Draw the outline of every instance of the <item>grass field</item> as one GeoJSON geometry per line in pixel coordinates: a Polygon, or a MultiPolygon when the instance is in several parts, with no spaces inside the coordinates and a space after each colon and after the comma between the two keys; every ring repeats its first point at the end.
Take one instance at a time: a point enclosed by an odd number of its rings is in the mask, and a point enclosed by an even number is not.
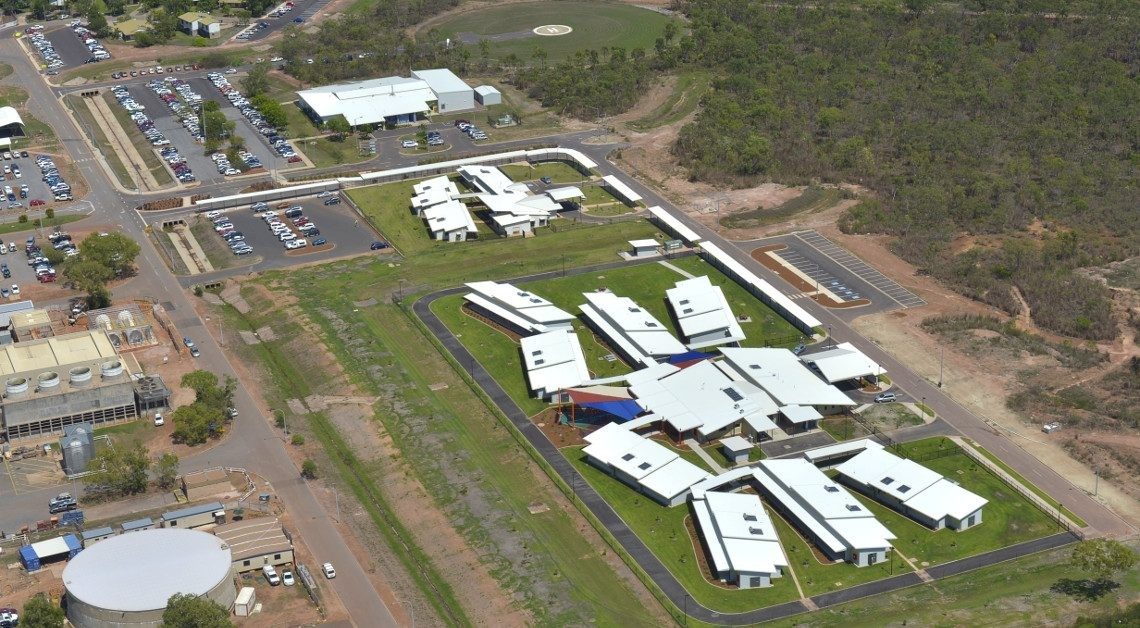
{"type": "MultiPolygon", "coordinates": [[[[525,62],[530,61],[537,46],[546,51],[549,61],[555,61],[572,56],[577,50],[623,47],[628,51],[637,48],[652,51],[656,39],[661,36],[670,18],[659,13],[630,5],[604,2],[583,2],[570,0],[555,2],[540,2],[494,6],[461,14],[431,25],[444,36],[456,38],[460,32],[486,36],[527,31],[545,25],[568,25],[574,30],[566,35],[553,37],[533,36],[489,43],[491,56],[499,60],[513,53],[525,62]]],[[[478,55],[477,46],[472,46],[473,54],[478,55]]]]}
{"type": "Polygon", "coordinates": [[[647,115],[629,123],[630,127],[636,130],[646,130],[675,123],[692,113],[699,105],[701,99],[711,86],[711,76],[705,72],[693,71],[684,73],[678,76],[676,84],[670,96],[647,115]]]}
{"type": "MultiPolygon", "coordinates": [[[[5,235],[9,234],[35,230],[39,225],[39,221],[34,218],[30,218],[29,222],[21,223],[17,221],[0,223],[0,235],[5,235]]],[[[84,219],[86,215],[58,215],[50,220],[43,221],[43,228],[47,228],[50,226],[59,226],[84,219]]]]}
{"type": "Polygon", "coordinates": [[[1140,599],[1140,570],[1135,569],[1118,579],[1122,586],[1115,592],[1095,601],[1084,601],[1052,591],[1051,587],[1059,581],[1080,576],[1069,563],[1071,548],[1061,548],[940,580],[933,585],[912,587],[785,619],[769,624],[783,628],[799,627],[812,628],[862,626],[1070,626],[1078,615],[1093,615],[1114,609],[1122,601],[1140,599]]]}
{"type": "Polygon", "coordinates": [[[93,142],[122,186],[129,189],[137,189],[137,185],[117,152],[113,147],[101,125],[97,124],[91,111],[80,97],[73,95],[64,96],[64,102],[76,118],[82,128],[88,131],[93,142]]]}
{"type": "Polygon", "coordinates": [[[766,225],[785,220],[791,216],[803,213],[814,213],[832,206],[842,198],[840,190],[836,188],[825,188],[817,186],[808,186],[801,195],[773,208],[758,208],[753,210],[732,214],[721,219],[721,225],[730,228],[752,228],[766,225]]]}
{"type": "Polygon", "coordinates": [[[219,270],[231,267],[240,264],[253,264],[259,261],[260,257],[253,255],[239,257],[233,254],[225,242],[214,232],[212,224],[203,218],[199,218],[191,224],[190,229],[214,269],[219,270]]]}
{"type": "Polygon", "coordinates": [[[36,118],[25,106],[28,98],[28,92],[20,87],[5,85],[0,87],[0,106],[10,106],[17,109],[24,123],[26,138],[13,138],[12,148],[25,148],[36,147],[46,149],[53,149],[58,144],[54,131],[50,126],[36,118]]]}
{"type": "Polygon", "coordinates": [[[336,142],[326,137],[299,141],[294,144],[312,161],[315,167],[320,168],[361,162],[372,158],[368,155],[361,155],[355,136],[351,136],[342,141],[336,142]]]}
{"type": "Polygon", "coordinates": [[[555,162],[544,162],[532,165],[513,164],[499,167],[505,174],[516,182],[527,181],[536,181],[543,177],[548,177],[556,184],[565,184],[576,183],[586,180],[588,177],[566,163],[554,161],[555,162]]]}

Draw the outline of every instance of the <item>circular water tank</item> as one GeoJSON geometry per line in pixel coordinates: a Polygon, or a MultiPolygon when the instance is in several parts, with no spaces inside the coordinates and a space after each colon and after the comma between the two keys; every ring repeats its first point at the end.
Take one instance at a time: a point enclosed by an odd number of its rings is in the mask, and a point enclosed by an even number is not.
{"type": "Polygon", "coordinates": [[[6,385],[6,393],[9,395],[18,395],[27,392],[29,385],[28,379],[21,377],[7,379],[6,385]]]}
{"type": "Polygon", "coordinates": [[[103,377],[114,377],[122,374],[124,369],[122,363],[116,360],[105,362],[101,365],[101,372],[103,377]]]}
{"type": "Polygon", "coordinates": [[[74,367],[69,370],[69,375],[70,383],[74,386],[80,386],[85,385],[91,381],[92,377],[91,369],[88,367],[74,367]]]}
{"type": "Polygon", "coordinates": [[[59,375],[55,372],[49,371],[39,374],[37,377],[37,384],[40,389],[52,388],[58,386],[60,382],[59,375]]]}

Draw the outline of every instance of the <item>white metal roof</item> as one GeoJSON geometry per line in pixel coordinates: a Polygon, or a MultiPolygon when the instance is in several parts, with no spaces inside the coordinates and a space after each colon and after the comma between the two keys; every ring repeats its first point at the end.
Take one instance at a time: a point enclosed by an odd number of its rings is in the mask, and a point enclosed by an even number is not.
{"type": "Polygon", "coordinates": [[[728,378],[709,361],[703,361],[657,380],[644,381],[630,387],[630,391],[637,397],[640,405],[659,416],[680,432],[695,429],[704,437],[752,415],[768,416],[776,411],[776,406],[764,392],[744,382],[734,382],[728,378]]]}
{"type": "Polygon", "coordinates": [[[450,70],[445,68],[439,69],[415,70],[411,72],[412,76],[427,83],[430,88],[437,94],[468,91],[472,91],[472,88],[450,70]]]}
{"type": "Polygon", "coordinates": [[[849,453],[856,453],[871,449],[881,449],[882,445],[870,439],[860,439],[858,440],[848,441],[804,451],[803,454],[804,458],[812,462],[833,456],[843,455],[849,453]]]}
{"type": "Polygon", "coordinates": [[[687,345],[693,349],[742,341],[746,338],[720,287],[713,285],[707,276],[699,276],[676,282],[674,288],[666,290],[666,295],[683,335],[691,341],[687,345]],[[693,337],[717,333],[716,339],[693,342],[693,337]]]}
{"type": "Polygon", "coordinates": [[[676,234],[676,236],[688,244],[696,243],[702,239],[698,234],[675,217],[659,206],[650,206],[647,211],[654,217],[659,220],[667,226],[668,230],[676,234]]]}
{"type": "Polygon", "coordinates": [[[559,202],[584,198],[584,194],[579,187],[573,186],[567,186],[545,190],[547,191],[544,194],[548,196],[553,200],[559,202]]]}
{"type": "Polygon", "coordinates": [[[720,551],[713,551],[714,557],[719,553],[736,573],[776,573],[780,567],[787,567],[788,563],[773,524],[758,496],[740,493],[706,492],[700,500],[694,499],[694,510],[699,514],[703,511],[707,512],[711,526],[706,526],[704,519],[698,517],[707,546],[720,551]]]}
{"type": "Polygon", "coordinates": [[[644,382],[660,379],[682,369],[666,362],[654,363],[642,369],[629,373],[624,376],[625,381],[631,386],[644,382]]]}
{"type": "Polygon", "coordinates": [[[495,87],[488,85],[482,85],[475,88],[475,92],[482,96],[491,95],[501,93],[495,87]]]}
{"type": "Polygon", "coordinates": [[[203,595],[221,582],[230,578],[231,551],[224,541],[206,532],[174,528],[141,531],[111,537],[87,548],[72,559],[63,571],[62,579],[69,595],[89,605],[108,610],[133,612],[163,609],[171,595],[178,593],[203,595]]]}
{"type": "Polygon", "coordinates": [[[714,244],[706,241],[701,243],[701,248],[723,266],[738,277],[745,283],[754,287],[766,296],[789,316],[795,319],[808,328],[821,326],[821,322],[768,282],[760,278],[724,251],[714,244]]]}
{"type": "Polygon", "coordinates": [[[41,558],[47,558],[69,553],[70,549],[63,536],[60,536],[30,544],[36,555],[41,558]]]}
{"type": "Polygon", "coordinates": [[[539,331],[547,331],[546,325],[567,325],[576,318],[571,314],[555,306],[549,301],[531,292],[519,288],[511,284],[488,281],[466,283],[466,286],[485,299],[508,311],[511,315],[525,321],[524,328],[539,331]]]}
{"type": "Polygon", "coordinates": [[[10,106],[5,106],[0,108],[0,127],[2,127],[14,124],[25,125],[17,110],[10,106]]]}
{"type": "Polygon", "coordinates": [[[351,125],[382,123],[386,117],[426,112],[430,110],[428,103],[437,99],[426,81],[402,77],[386,77],[355,83],[330,85],[297,92],[299,98],[319,116],[323,118],[342,114],[351,125]]]}
{"type": "Polygon", "coordinates": [[[614,193],[623,198],[630,203],[635,203],[643,199],[640,195],[614,175],[605,175],[602,179],[605,184],[612,189],[614,193]]]}
{"type": "Polygon", "coordinates": [[[939,474],[913,461],[896,456],[885,449],[867,449],[836,468],[839,473],[852,480],[865,486],[870,486],[890,495],[907,506],[937,521],[948,515],[961,519],[985,505],[986,500],[945,479],[939,474]]]}
{"type": "Polygon", "coordinates": [[[456,169],[464,178],[481,192],[489,194],[503,194],[514,182],[497,167],[487,165],[473,164],[460,166],[456,169]]]}
{"type": "Polygon", "coordinates": [[[809,529],[819,541],[827,547],[832,553],[842,553],[847,547],[836,535],[823,519],[807,508],[777,480],[775,475],[768,466],[757,466],[752,468],[753,475],[759,483],[765,487],[772,499],[780,503],[786,512],[803,526],[809,529]]]}
{"type": "Polygon", "coordinates": [[[791,406],[783,406],[779,408],[780,413],[788,420],[793,423],[805,423],[810,421],[823,419],[822,415],[811,406],[789,405],[791,406]]]}
{"type": "Polygon", "coordinates": [[[884,369],[849,342],[839,343],[835,348],[826,351],[799,356],[803,362],[815,365],[828,382],[833,383],[869,376],[877,376],[885,373],[884,369]]]}
{"type": "Polygon", "coordinates": [[[649,248],[656,249],[660,244],[656,240],[652,239],[637,239],[635,240],[630,240],[628,241],[631,246],[636,249],[641,248],[649,248]]]}
{"type": "Polygon", "coordinates": [[[521,338],[520,342],[531,390],[551,392],[580,385],[589,380],[589,373],[577,334],[570,330],[555,330],[521,338]]]}
{"type": "Polygon", "coordinates": [[[430,230],[433,234],[440,232],[447,233],[463,229],[466,233],[477,233],[478,229],[468,208],[461,201],[447,201],[447,202],[431,206],[423,210],[422,214],[427,223],[430,230]]]}
{"type": "Polygon", "coordinates": [[[588,303],[580,306],[584,314],[596,322],[600,320],[605,322],[597,326],[615,343],[634,350],[630,352],[634,358],[646,362],[645,358],[662,357],[686,352],[686,348],[672,335],[666,326],[628,297],[620,297],[609,291],[583,293],[588,303]]]}
{"type": "Polygon", "coordinates": [[[836,387],[823,381],[809,369],[789,350],[776,348],[744,348],[722,347],[721,351],[728,363],[747,380],[764,389],[781,405],[840,406],[853,406],[857,404],[836,387]]]}
{"type": "Polygon", "coordinates": [[[420,209],[451,201],[460,195],[454,182],[445,176],[437,176],[413,185],[414,194],[411,199],[413,207],[420,209]]]}
{"type": "Polygon", "coordinates": [[[739,435],[734,435],[720,440],[720,443],[728,450],[734,452],[740,452],[749,450],[753,448],[754,444],[739,435]]]}
{"type": "Polygon", "coordinates": [[[641,480],[640,482],[643,487],[667,500],[671,500],[688,490],[695,484],[708,478],[710,474],[701,468],[678,456],[641,480]]]}

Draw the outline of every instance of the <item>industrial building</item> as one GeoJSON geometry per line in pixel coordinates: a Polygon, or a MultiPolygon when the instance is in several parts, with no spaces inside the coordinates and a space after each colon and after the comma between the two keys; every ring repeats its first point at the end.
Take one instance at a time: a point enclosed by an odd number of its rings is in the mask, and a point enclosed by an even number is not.
{"type": "Polygon", "coordinates": [[[465,283],[472,291],[465,296],[465,305],[473,311],[522,336],[558,330],[573,331],[572,322],[576,319],[573,315],[555,306],[551,302],[528,291],[518,288],[511,284],[487,281],[465,283]]]}
{"type": "Polygon", "coordinates": [[[772,522],[759,497],[752,494],[712,492],[704,492],[699,497],[694,493],[691,503],[709,562],[710,570],[720,580],[736,584],[740,588],[770,587],[773,579],[781,577],[789,564],[772,522]]]}
{"type": "Polygon", "coordinates": [[[842,559],[861,567],[872,565],[887,559],[895,535],[849,493],[805,458],[763,460],[752,470],[762,495],[791,523],[816,545],[823,554],[832,560],[842,559]]]}
{"type": "Polygon", "coordinates": [[[579,386],[590,381],[590,375],[577,334],[572,329],[556,329],[521,338],[520,342],[524,365],[530,390],[535,397],[542,399],[549,399],[565,389],[579,386]]]}
{"type": "Polygon", "coordinates": [[[590,444],[582,450],[588,461],[597,467],[643,494],[666,506],[674,506],[685,502],[692,486],[711,477],[707,472],[682,458],[674,451],[663,445],[635,434],[617,423],[609,423],[584,438],[590,444]]]}
{"type": "Polygon", "coordinates": [[[7,438],[11,440],[62,431],[65,426],[85,422],[96,426],[106,423],[134,419],[137,415],[134,386],[129,371],[103,330],[96,330],[0,346],[0,375],[5,379],[5,395],[0,405],[7,438]]]}
{"type": "Polygon", "coordinates": [[[12,303],[7,303],[0,305],[0,345],[10,344],[13,340],[12,317],[15,313],[23,312],[34,309],[34,303],[26,300],[12,303]]]}
{"type": "Polygon", "coordinates": [[[46,310],[33,308],[13,313],[10,321],[11,335],[16,342],[26,342],[34,340],[53,337],[55,333],[50,316],[46,310]]]}
{"type": "Polygon", "coordinates": [[[157,628],[161,623],[168,599],[177,593],[207,598],[229,611],[233,606],[237,593],[232,574],[232,553],[225,541],[205,532],[177,529],[157,529],[107,538],[76,555],[62,571],[68,620],[78,628],[157,628]]]}
{"type": "Polygon", "coordinates": [[[217,501],[179,509],[162,514],[159,521],[159,528],[194,528],[208,525],[225,523],[225,509],[223,504],[217,501]]]}
{"type": "Polygon", "coordinates": [[[216,526],[212,531],[214,535],[225,542],[231,550],[234,574],[260,569],[266,565],[278,566],[293,563],[294,559],[293,547],[290,539],[276,518],[263,517],[216,526]]]}
{"type": "Polygon", "coordinates": [[[328,85],[297,92],[301,108],[320,125],[338,116],[343,116],[351,126],[368,125],[381,125],[389,127],[413,124],[435,113],[451,113],[475,108],[473,90],[448,69],[413,71],[411,77],[388,77],[352,83],[328,85]]]}
{"type": "Polygon", "coordinates": [[[935,472],[913,461],[898,457],[882,448],[868,448],[835,468],[841,482],[899,512],[933,529],[948,528],[961,531],[982,523],[982,508],[988,501],[935,472]]]}
{"type": "Polygon", "coordinates": [[[502,95],[495,87],[488,85],[483,85],[475,88],[474,93],[475,100],[484,107],[488,107],[502,104],[502,95]]]}
{"type": "Polygon", "coordinates": [[[475,91],[455,74],[448,69],[428,69],[426,70],[412,70],[411,76],[426,83],[435,96],[437,105],[435,111],[442,114],[473,110],[475,106],[475,91]]]}
{"type": "Polygon", "coordinates": [[[610,346],[635,368],[654,365],[661,359],[686,352],[686,347],[678,341],[664,325],[630,298],[619,296],[609,291],[584,293],[588,304],[582,304],[580,308],[588,323],[609,342],[610,346]]]}
{"type": "Polygon", "coordinates": [[[746,337],[730,307],[720,287],[713,285],[707,276],[700,276],[676,282],[675,287],[666,291],[666,296],[687,345],[691,350],[720,345],[738,346],[746,337]]]}
{"type": "Polygon", "coordinates": [[[30,572],[40,569],[45,563],[71,559],[84,550],[80,539],[73,534],[67,534],[58,537],[41,541],[23,546],[19,551],[20,559],[26,570],[30,572]]]}
{"type": "Polygon", "coordinates": [[[104,309],[90,311],[87,315],[88,327],[92,330],[101,329],[105,331],[113,346],[120,351],[127,349],[154,345],[158,342],[149,319],[135,303],[127,304],[104,309]]]}

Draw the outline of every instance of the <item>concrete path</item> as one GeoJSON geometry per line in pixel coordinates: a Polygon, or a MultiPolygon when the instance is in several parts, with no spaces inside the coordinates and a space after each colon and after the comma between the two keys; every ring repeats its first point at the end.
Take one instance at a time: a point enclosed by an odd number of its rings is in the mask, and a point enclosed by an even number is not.
{"type": "Polygon", "coordinates": [[[89,109],[103,127],[104,133],[113,144],[117,152],[128,160],[128,164],[135,172],[131,175],[136,184],[140,184],[147,190],[158,190],[160,187],[138,149],[130,139],[128,133],[118,122],[106,101],[100,95],[93,98],[83,98],[89,109]]]}
{"type": "Polygon", "coordinates": [[[687,439],[683,443],[688,447],[712,469],[715,474],[720,475],[727,470],[723,467],[706,452],[696,440],[692,439],[687,439]]]}
{"type": "Polygon", "coordinates": [[[690,279],[694,277],[694,275],[674,265],[667,261],[662,260],[657,263],[685,277],[690,279]]]}
{"type": "Polygon", "coordinates": [[[197,262],[187,249],[180,234],[175,230],[166,234],[169,238],[173,246],[179,257],[191,275],[201,274],[202,268],[197,262]]]}

